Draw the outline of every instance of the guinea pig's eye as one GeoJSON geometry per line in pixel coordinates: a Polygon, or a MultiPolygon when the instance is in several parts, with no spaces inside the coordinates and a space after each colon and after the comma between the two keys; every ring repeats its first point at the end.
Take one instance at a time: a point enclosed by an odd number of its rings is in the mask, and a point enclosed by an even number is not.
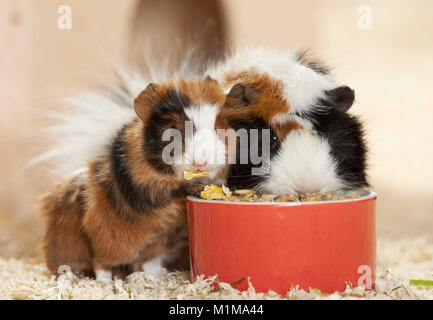
{"type": "Polygon", "coordinates": [[[276,149],[278,147],[279,143],[278,137],[273,133],[272,134],[271,132],[270,143],[272,149],[276,149]]]}
{"type": "Polygon", "coordinates": [[[172,125],[171,125],[170,129],[173,129],[178,130],[177,126],[174,124],[172,125]]]}

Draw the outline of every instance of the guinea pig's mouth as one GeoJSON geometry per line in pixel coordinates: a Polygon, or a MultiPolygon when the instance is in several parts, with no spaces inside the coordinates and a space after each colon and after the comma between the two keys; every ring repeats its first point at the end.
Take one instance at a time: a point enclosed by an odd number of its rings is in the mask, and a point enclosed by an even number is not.
{"type": "Polygon", "coordinates": [[[182,165],[177,167],[178,170],[182,173],[186,171],[194,171],[205,172],[209,173],[208,178],[212,179],[216,177],[226,166],[225,165],[211,164],[209,165],[200,166],[190,165],[182,165]]]}
{"type": "Polygon", "coordinates": [[[178,164],[174,165],[175,175],[178,181],[190,182],[195,183],[195,182],[204,183],[214,183],[215,179],[220,179],[224,173],[224,169],[227,168],[227,165],[211,164],[207,164],[202,166],[198,166],[190,164],[178,164]],[[191,178],[186,178],[189,176],[191,178]]]}

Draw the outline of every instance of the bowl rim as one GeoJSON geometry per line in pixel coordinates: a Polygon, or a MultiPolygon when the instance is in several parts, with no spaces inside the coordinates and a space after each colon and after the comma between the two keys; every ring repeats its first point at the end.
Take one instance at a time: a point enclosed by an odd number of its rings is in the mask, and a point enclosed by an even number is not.
{"type": "Polygon", "coordinates": [[[358,198],[339,200],[310,201],[308,202],[250,202],[219,200],[210,200],[202,199],[192,196],[188,196],[186,200],[193,202],[205,203],[220,204],[242,205],[247,206],[256,205],[263,206],[261,205],[274,206],[295,206],[314,205],[342,203],[350,203],[362,201],[369,200],[377,198],[377,193],[371,190],[366,190],[368,193],[365,195],[358,198]]]}

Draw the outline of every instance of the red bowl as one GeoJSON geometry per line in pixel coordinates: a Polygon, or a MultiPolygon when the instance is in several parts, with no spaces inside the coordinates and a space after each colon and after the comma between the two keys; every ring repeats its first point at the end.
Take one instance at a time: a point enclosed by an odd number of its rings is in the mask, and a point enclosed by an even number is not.
{"type": "Polygon", "coordinates": [[[360,198],[345,200],[296,203],[259,203],[216,201],[211,201],[190,197],[187,200],[191,269],[193,280],[197,275],[213,276],[217,274],[220,281],[231,283],[246,278],[233,286],[237,289],[245,291],[248,287],[247,276],[258,293],[270,290],[283,294],[298,285],[300,290],[318,289],[326,293],[346,290],[346,285],[370,288],[374,285],[375,273],[376,238],[375,231],[376,193],[368,191],[357,191],[362,193],[360,198]]]}

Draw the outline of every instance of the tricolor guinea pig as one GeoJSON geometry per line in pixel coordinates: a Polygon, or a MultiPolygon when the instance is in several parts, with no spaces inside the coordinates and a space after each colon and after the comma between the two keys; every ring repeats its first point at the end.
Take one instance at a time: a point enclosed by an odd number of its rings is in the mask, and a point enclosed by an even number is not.
{"type": "Polygon", "coordinates": [[[153,273],[159,273],[165,262],[169,261],[187,246],[185,196],[202,189],[202,184],[184,180],[183,171],[200,169],[210,174],[198,182],[223,183],[226,176],[227,159],[230,153],[223,137],[218,136],[217,129],[229,129],[225,119],[220,116],[225,97],[217,82],[208,77],[204,79],[192,80],[177,79],[163,84],[149,84],[133,102],[137,117],[123,126],[114,136],[100,156],[90,162],[89,167],[62,181],[42,199],[42,209],[49,220],[43,242],[44,255],[48,267],[54,274],[60,265],[69,265],[73,271],[95,272],[97,280],[108,281],[112,279],[112,271],[126,265],[133,266],[135,271],[142,270],[153,273]]]}
{"type": "Polygon", "coordinates": [[[364,187],[368,185],[366,178],[366,147],[362,125],[356,117],[347,113],[354,101],[354,91],[346,86],[339,86],[334,83],[327,69],[318,63],[307,60],[305,54],[292,52],[281,52],[273,49],[255,48],[247,48],[236,52],[225,61],[207,71],[222,84],[227,95],[224,111],[230,125],[235,129],[247,129],[250,141],[247,148],[240,149],[242,144],[238,143],[236,164],[230,166],[228,181],[230,187],[257,189],[277,194],[309,192],[330,192],[338,190],[364,187]],[[258,150],[261,151],[259,163],[250,157],[258,150]],[[244,157],[248,152],[248,163],[239,158],[244,157]],[[251,151],[255,143],[255,152],[251,151]]]}

